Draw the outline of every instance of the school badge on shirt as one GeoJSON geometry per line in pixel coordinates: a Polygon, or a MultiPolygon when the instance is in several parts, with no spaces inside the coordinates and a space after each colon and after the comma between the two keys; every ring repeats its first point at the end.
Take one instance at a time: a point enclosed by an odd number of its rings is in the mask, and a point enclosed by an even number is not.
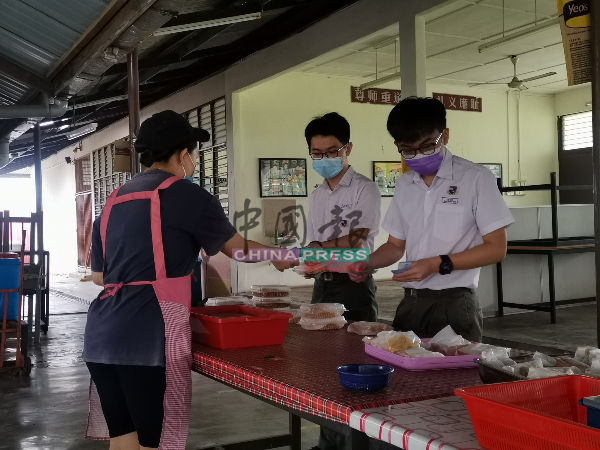
{"type": "Polygon", "coordinates": [[[453,196],[458,195],[459,190],[458,186],[450,186],[447,192],[447,194],[453,196]]]}
{"type": "Polygon", "coordinates": [[[344,228],[348,226],[348,220],[346,219],[342,219],[340,223],[341,227],[345,227],[344,228]]]}

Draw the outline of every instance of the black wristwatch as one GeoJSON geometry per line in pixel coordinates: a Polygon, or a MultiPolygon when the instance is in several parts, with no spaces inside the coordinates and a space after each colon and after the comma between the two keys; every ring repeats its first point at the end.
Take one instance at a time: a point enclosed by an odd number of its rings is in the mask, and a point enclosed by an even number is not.
{"type": "Polygon", "coordinates": [[[442,276],[443,275],[451,274],[454,269],[454,266],[449,256],[447,255],[440,255],[440,257],[442,261],[439,267],[439,272],[442,276]]]}

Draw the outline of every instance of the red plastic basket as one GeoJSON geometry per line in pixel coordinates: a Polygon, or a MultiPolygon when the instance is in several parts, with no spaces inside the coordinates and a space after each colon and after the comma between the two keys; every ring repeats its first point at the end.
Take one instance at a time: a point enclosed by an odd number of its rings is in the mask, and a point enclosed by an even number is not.
{"type": "Polygon", "coordinates": [[[260,346],[281,345],[284,340],[289,321],[292,315],[275,311],[244,306],[230,305],[232,306],[204,307],[197,307],[191,308],[191,317],[190,322],[192,330],[192,340],[196,342],[221,349],[231,349],[260,346]],[[221,318],[211,317],[216,314],[241,314],[253,317],[241,317],[221,318]]]}
{"type": "Polygon", "coordinates": [[[600,450],[600,431],[587,426],[587,412],[585,407],[578,405],[579,399],[600,394],[600,380],[583,376],[562,376],[550,378],[506,383],[459,389],[455,390],[456,395],[464,398],[480,445],[489,450],[600,450]]]}

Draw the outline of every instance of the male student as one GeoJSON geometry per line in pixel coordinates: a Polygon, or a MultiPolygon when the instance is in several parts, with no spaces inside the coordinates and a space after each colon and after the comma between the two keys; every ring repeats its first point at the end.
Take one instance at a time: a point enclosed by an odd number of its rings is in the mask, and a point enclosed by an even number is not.
{"type": "MultiPolygon", "coordinates": [[[[403,100],[394,107],[388,118],[387,127],[406,165],[412,170],[400,177],[396,185],[394,197],[382,223],[382,228],[389,233],[389,240],[372,254],[367,264],[369,269],[386,267],[399,261],[406,252],[406,261],[413,261],[408,271],[393,276],[393,280],[403,284],[405,296],[397,309],[393,325],[395,329],[414,331],[419,337],[431,337],[449,324],[455,332],[470,340],[482,341],[482,312],[476,293],[481,267],[501,261],[505,257],[507,241],[505,228],[515,222],[498,189],[494,175],[482,166],[451,154],[446,146],[449,139],[449,130],[446,126],[446,112],[442,103],[435,99],[411,97],[403,100]]],[[[353,281],[362,282],[366,274],[351,274],[353,281]]]]}
{"type": "MultiPolygon", "coordinates": [[[[348,161],[354,145],[350,142],[350,126],[347,120],[339,114],[333,112],[313,119],[304,130],[313,169],[324,178],[323,183],[310,194],[309,201],[309,211],[307,221],[307,237],[310,241],[309,247],[320,249],[338,248],[342,249],[355,248],[367,248],[371,253],[374,249],[374,239],[379,230],[381,197],[377,185],[370,179],[356,172],[348,161]]],[[[348,311],[344,315],[348,320],[363,321],[377,321],[376,284],[371,274],[367,274],[358,284],[350,279],[348,272],[326,271],[316,273],[311,303],[342,303],[348,311]]],[[[321,428],[319,443],[313,450],[332,450],[343,447],[344,436],[325,428],[321,428]]]]}
{"type": "MultiPolygon", "coordinates": [[[[350,142],[350,126],[347,120],[337,113],[333,112],[316,118],[309,123],[305,130],[305,134],[313,169],[324,178],[323,182],[310,196],[307,223],[307,235],[310,247],[318,249],[323,248],[365,248],[374,251],[374,238],[378,234],[380,218],[380,194],[376,184],[368,178],[356,172],[348,161],[354,145],[350,142]]],[[[324,271],[316,274],[311,303],[343,303],[348,310],[345,314],[346,319],[360,321],[376,321],[378,309],[376,299],[376,285],[370,273],[357,284],[350,279],[348,273],[335,271],[324,271]]]]}

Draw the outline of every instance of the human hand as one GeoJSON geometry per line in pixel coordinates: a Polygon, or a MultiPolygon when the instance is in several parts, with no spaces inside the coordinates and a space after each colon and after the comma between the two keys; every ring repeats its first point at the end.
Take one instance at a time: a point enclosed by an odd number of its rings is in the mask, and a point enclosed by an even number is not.
{"type": "Polygon", "coordinates": [[[393,281],[402,282],[420,281],[439,271],[439,267],[441,263],[441,257],[433,257],[415,261],[417,262],[412,263],[410,267],[407,271],[400,274],[395,274],[392,279],[393,281]]]}
{"type": "Polygon", "coordinates": [[[351,280],[357,283],[365,282],[371,274],[373,269],[369,266],[368,262],[353,262],[348,268],[347,272],[351,280]]]}
{"type": "Polygon", "coordinates": [[[271,263],[278,271],[282,272],[287,269],[298,266],[299,265],[299,261],[271,261],[271,263]]]}

